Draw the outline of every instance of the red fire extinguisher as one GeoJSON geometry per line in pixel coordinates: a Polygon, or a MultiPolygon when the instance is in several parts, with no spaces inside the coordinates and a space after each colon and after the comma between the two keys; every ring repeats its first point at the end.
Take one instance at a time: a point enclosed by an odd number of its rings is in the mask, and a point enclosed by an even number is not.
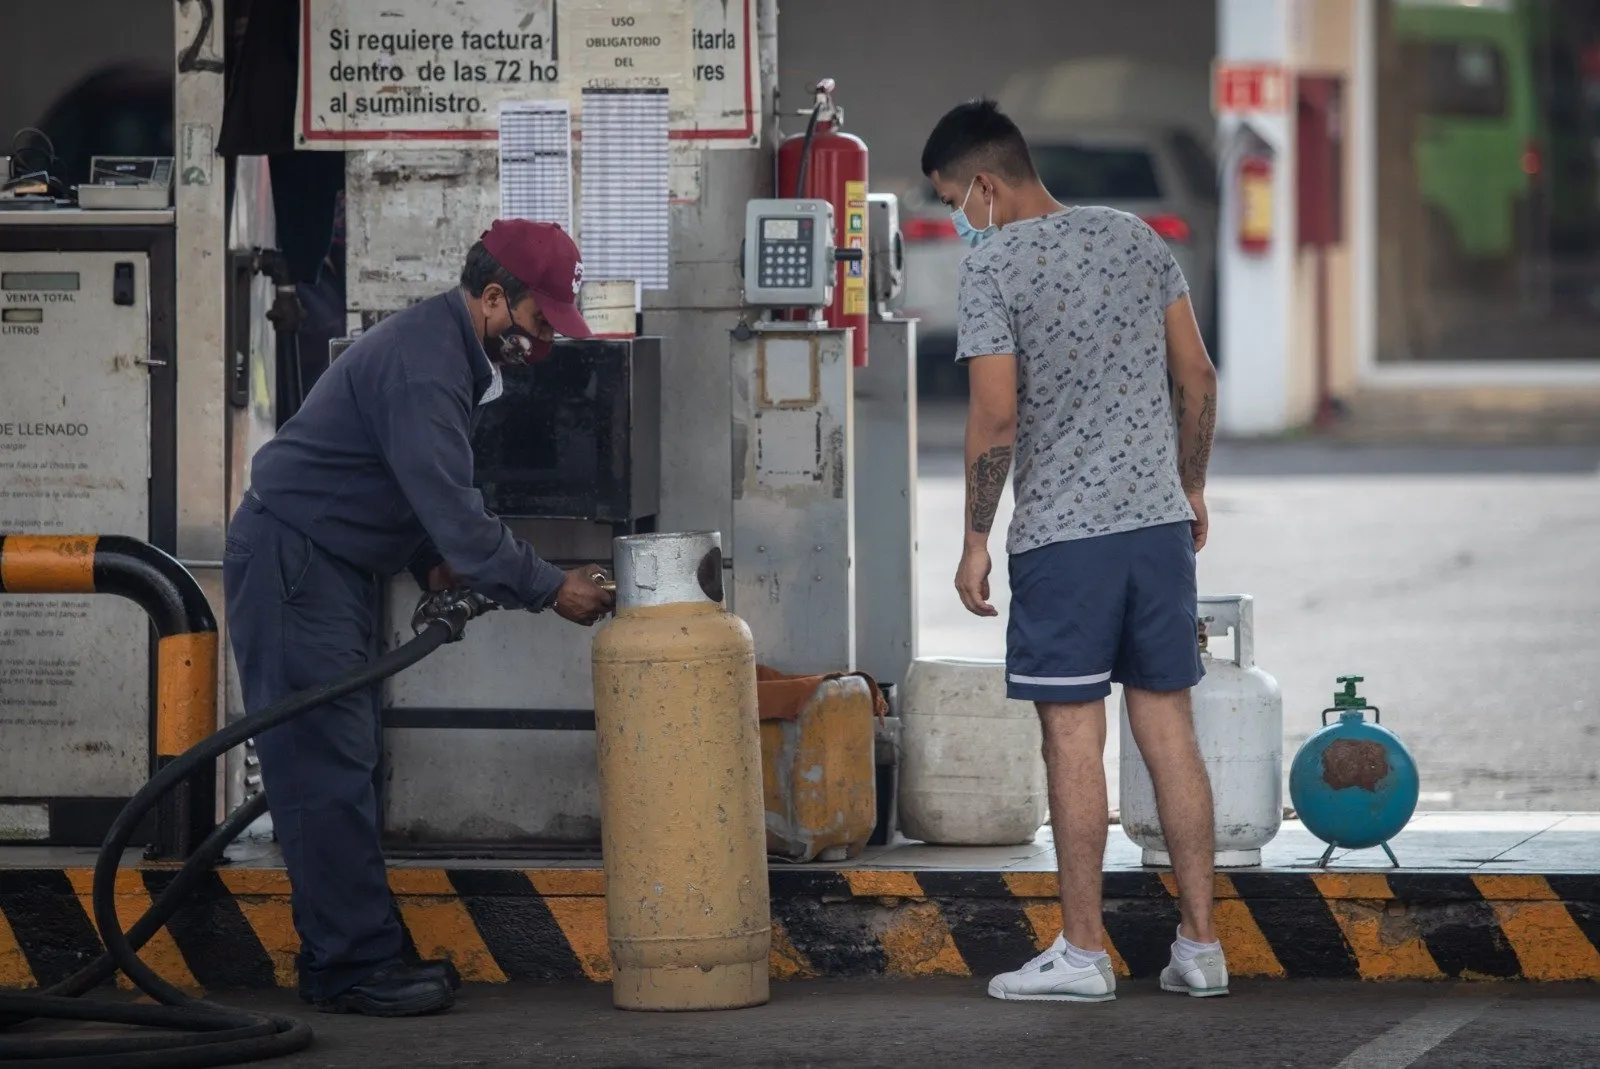
{"type": "Polygon", "coordinates": [[[1252,153],[1241,157],[1237,169],[1237,239],[1240,250],[1248,255],[1256,256],[1265,255],[1270,249],[1273,236],[1274,205],[1273,200],[1273,161],[1264,155],[1252,153]]]}
{"type": "Polygon", "coordinates": [[[826,311],[826,322],[833,328],[853,327],[853,365],[858,368],[868,365],[868,264],[868,149],[859,137],[841,131],[842,111],[833,103],[834,80],[825,78],[815,86],[816,101],[810,112],[806,133],[787,136],[778,148],[776,197],[827,199],[833,206],[835,223],[834,244],[839,249],[860,249],[860,259],[838,262],[832,302],[826,311]]]}

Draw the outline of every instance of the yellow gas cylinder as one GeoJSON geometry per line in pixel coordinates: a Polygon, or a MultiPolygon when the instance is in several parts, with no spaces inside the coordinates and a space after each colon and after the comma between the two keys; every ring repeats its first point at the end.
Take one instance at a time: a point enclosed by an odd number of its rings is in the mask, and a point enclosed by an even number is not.
{"type": "Polygon", "coordinates": [[[763,1004],[769,999],[770,920],[754,644],[748,627],[723,606],[722,561],[718,532],[628,536],[615,539],[616,616],[593,640],[593,665],[608,933],[614,969],[613,1000],[618,1008],[644,1010],[726,1009],[763,1004]]]}

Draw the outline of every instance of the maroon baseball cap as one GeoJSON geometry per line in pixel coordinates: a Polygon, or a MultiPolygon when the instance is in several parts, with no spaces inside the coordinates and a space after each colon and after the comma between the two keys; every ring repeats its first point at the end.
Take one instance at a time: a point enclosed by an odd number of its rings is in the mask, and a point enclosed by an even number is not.
{"type": "Polygon", "coordinates": [[[593,332],[580,313],[576,302],[582,284],[583,268],[580,252],[574,241],[558,224],[518,219],[499,219],[480,237],[487,252],[513,276],[527,286],[539,310],[557,333],[570,338],[583,339],[592,337],[593,332]]]}

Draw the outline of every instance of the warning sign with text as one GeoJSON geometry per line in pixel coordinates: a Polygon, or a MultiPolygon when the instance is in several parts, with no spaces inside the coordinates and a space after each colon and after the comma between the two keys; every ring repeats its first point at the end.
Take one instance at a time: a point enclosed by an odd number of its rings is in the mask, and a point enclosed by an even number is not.
{"type": "Polygon", "coordinates": [[[584,88],[667,88],[672,98],[672,137],[715,147],[749,147],[761,129],[753,0],[302,0],[297,142],[304,149],[388,148],[486,145],[496,140],[499,106],[505,101],[567,99],[573,108],[575,129],[581,129],[581,95],[584,88]]]}
{"type": "Polygon", "coordinates": [[[686,114],[694,104],[689,78],[691,65],[690,42],[690,0],[567,0],[562,6],[564,37],[569,43],[569,66],[578,90],[665,89],[669,94],[669,106],[673,114],[686,114]]]}

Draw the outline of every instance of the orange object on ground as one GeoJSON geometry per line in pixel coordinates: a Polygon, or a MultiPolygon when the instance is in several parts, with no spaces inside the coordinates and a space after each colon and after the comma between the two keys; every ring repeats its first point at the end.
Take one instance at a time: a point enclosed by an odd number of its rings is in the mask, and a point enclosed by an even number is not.
{"type": "Polygon", "coordinates": [[[768,854],[804,863],[826,853],[832,861],[860,856],[876,824],[875,717],[887,715],[887,704],[873,678],[859,672],[793,676],[758,665],[757,682],[768,854]]]}

